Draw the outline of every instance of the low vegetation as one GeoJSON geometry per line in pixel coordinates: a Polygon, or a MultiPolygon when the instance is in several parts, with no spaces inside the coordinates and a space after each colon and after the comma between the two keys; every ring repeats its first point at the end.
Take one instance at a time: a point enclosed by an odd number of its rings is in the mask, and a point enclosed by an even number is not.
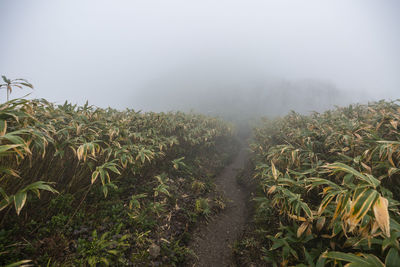
{"type": "Polygon", "coordinates": [[[213,177],[229,159],[236,147],[230,125],[218,119],[195,114],[175,113],[143,113],[132,110],[118,111],[110,108],[102,109],[88,105],[80,106],[70,104],[56,105],[43,100],[29,100],[17,99],[0,104],[0,219],[0,265],[15,264],[32,264],[40,266],[154,265],[175,265],[182,262],[189,251],[186,246],[190,236],[190,229],[196,221],[209,215],[221,206],[221,199],[207,199],[207,192],[213,189],[213,177]]]}
{"type": "MultiPolygon", "coordinates": [[[[124,111],[98,108],[90,105],[79,106],[68,103],[56,105],[43,100],[15,99],[0,105],[0,265],[9,266],[29,265],[44,266],[174,266],[183,264],[190,254],[195,254],[187,247],[194,224],[225,208],[224,197],[215,192],[213,178],[230,160],[239,147],[230,124],[216,118],[190,113],[143,113],[128,109],[124,111]]],[[[251,172],[257,188],[253,199],[254,207],[253,221],[240,240],[235,243],[234,250],[239,265],[260,266],[397,266],[400,261],[400,214],[398,209],[400,198],[400,106],[397,101],[391,102],[380,101],[366,105],[354,105],[329,111],[304,115],[293,112],[285,117],[272,120],[264,118],[253,131],[252,160],[242,172],[241,183],[249,183],[245,176],[251,172]]],[[[10,94],[13,88],[34,87],[24,79],[11,80],[3,76],[4,84],[0,84],[10,94]]]]}
{"type": "Polygon", "coordinates": [[[235,249],[237,258],[241,264],[284,266],[398,266],[399,262],[400,213],[398,209],[400,197],[400,105],[396,102],[380,102],[364,105],[353,105],[307,116],[293,112],[283,118],[272,120],[264,119],[254,131],[254,140],[251,146],[253,153],[254,174],[259,190],[254,200],[256,207],[253,224],[247,232],[245,238],[238,242],[235,249]]]}

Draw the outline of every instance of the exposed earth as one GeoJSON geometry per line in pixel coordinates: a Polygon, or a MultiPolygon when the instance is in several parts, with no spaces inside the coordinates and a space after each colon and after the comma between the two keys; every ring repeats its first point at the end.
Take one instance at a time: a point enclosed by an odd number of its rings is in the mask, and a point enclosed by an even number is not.
{"type": "Polygon", "coordinates": [[[231,164],[226,167],[216,179],[217,190],[221,191],[228,201],[225,209],[210,219],[208,223],[200,226],[193,234],[193,239],[189,247],[193,250],[198,259],[190,261],[189,266],[236,266],[234,260],[232,250],[232,246],[237,239],[244,230],[249,214],[249,210],[247,206],[248,199],[248,195],[245,188],[238,184],[236,177],[244,167],[245,163],[248,158],[248,153],[245,144],[242,144],[240,151],[231,164]]]}

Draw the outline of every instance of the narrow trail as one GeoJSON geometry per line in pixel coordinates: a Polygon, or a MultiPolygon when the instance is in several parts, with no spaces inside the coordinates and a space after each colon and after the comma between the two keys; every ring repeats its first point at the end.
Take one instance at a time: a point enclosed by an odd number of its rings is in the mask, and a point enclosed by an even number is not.
{"type": "Polygon", "coordinates": [[[190,266],[205,266],[209,267],[220,266],[235,266],[231,247],[235,241],[243,231],[248,216],[247,201],[247,195],[245,189],[240,186],[237,182],[236,177],[238,173],[243,167],[248,157],[248,153],[243,143],[240,151],[232,163],[226,167],[216,179],[217,188],[222,191],[229,202],[224,210],[209,221],[208,225],[203,225],[194,233],[192,242],[189,247],[194,251],[198,258],[196,262],[190,263],[190,266]]]}

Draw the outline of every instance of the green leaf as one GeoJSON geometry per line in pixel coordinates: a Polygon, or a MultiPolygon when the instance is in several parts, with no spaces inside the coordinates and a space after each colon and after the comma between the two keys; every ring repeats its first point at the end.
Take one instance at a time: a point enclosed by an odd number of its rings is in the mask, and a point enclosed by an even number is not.
{"type": "Polygon", "coordinates": [[[332,251],[333,252],[328,252],[323,254],[323,257],[343,261],[354,263],[367,264],[369,263],[363,258],[351,253],[347,253],[332,251]]]}
{"type": "Polygon", "coordinates": [[[100,260],[107,266],[109,266],[109,262],[107,258],[103,257],[101,257],[100,260]]]}
{"type": "Polygon", "coordinates": [[[106,198],[108,193],[108,189],[107,185],[103,185],[102,188],[103,193],[106,198]]]}
{"type": "Polygon", "coordinates": [[[8,133],[0,137],[0,138],[5,139],[13,143],[14,144],[24,145],[25,143],[24,139],[17,135],[16,134],[15,132],[10,132],[12,133],[8,133]]]}
{"type": "Polygon", "coordinates": [[[105,178],[107,177],[108,173],[107,171],[102,168],[99,169],[100,174],[100,178],[103,185],[105,184],[105,178]]]}
{"type": "Polygon", "coordinates": [[[308,264],[308,266],[313,267],[315,266],[314,261],[312,257],[307,251],[304,247],[304,254],[308,264]]]}
{"type": "Polygon", "coordinates": [[[327,165],[326,168],[331,169],[332,169],[335,171],[343,171],[347,173],[349,173],[362,180],[366,182],[375,188],[380,184],[380,181],[372,176],[372,175],[367,174],[365,175],[359,172],[353,168],[345,164],[339,162],[335,162],[335,163],[327,165]]]}
{"type": "Polygon", "coordinates": [[[1,211],[10,205],[11,202],[7,199],[4,199],[0,201],[0,211],[1,211]]]}
{"type": "Polygon", "coordinates": [[[395,248],[391,248],[388,253],[386,257],[385,262],[386,267],[397,267],[399,265],[400,261],[400,256],[398,250],[395,248]]]}
{"type": "Polygon", "coordinates": [[[6,167],[0,167],[0,174],[4,173],[15,177],[20,177],[16,171],[10,168],[6,167]]]}
{"type": "Polygon", "coordinates": [[[53,193],[59,193],[59,192],[50,186],[51,183],[46,182],[42,181],[38,181],[26,186],[23,190],[23,191],[34,190],[42,190],[49,191],[53,193]]]}
{"type": "Polygon", "coordinates": [[[316,267],[323,267],[325,266],[326,258],[326,256],[325,258],[323,253],[318,259],[317,264],[316,262],[316,267]]]}
{"type": "Polygon", "coordinates": [[[390,229],[393,229],[397,231],[398,232],[400,232],[400,225],[397,221],[392,218],[390,218],[390,229]]]}
{"type": "Polygon", "coordinates": [[[121,174],[118,169],[114,166],[108,166],[107,168],[117,174],[121,174]]]}
{"type": "Polygon", "coordinates": [[[113,255],[116,256],[118,255],[118,250],[114,250],[116,249],[112,250],[107,250],[108,253],[113,255]]]}
{"type": "Polygon", "coordinates": [[[6,76],[2,75],[2,78],[5,83],[10,84],[11,83],[11,79],[10,81],[6,76]]]}
{"type": "Polygon", "coordinates": [[[19,216],[21,210],[25,204],[26,202],[27,196],[27,192],[22,191],[21,193],[21,191],[14,195],[14,201],[16,212],[19,216]]]}
{"type": "Polygon", "coordinates": [[[337,190],[341,190],[342,188],[338,185],[335,183],[326,179],[320,178],[308,178],[307,181],[311,181],[314,186],[323,185],[328,185],[337,190]]]}
{"type": "Polygon", "coordinates": [[[312,221],[313,217],[312,212],[308,205],[306,203],[302,202],[300,202],[300,205],[304,212],[306,213],[307,217],[309,217],[312,221]]]}
{"type": "Polygon", "coordinates": [[[29,83],[24,82],[20,82],[20,84],[25,86],[28,87],[32,88],[33,90],[33,85],[29,83]]]}
{"type": "Polygon", "coordinates": [[[337,252],[333,251],[334,252],[328,252],[323,254],[323,257],[330,258],[336,260],[344,261],[349,263],[349,264],[345,266],[353,267],[384,267],[384,265],[376,256],[369,254],[360,254],[363,256],[358,256],[354,254],[350,253],[337,252]]]}
{"type": "Polygon", "coordinates": [[[5,120],[0,120],[0,136],[4,135],[5,133],[6,135],[7,125],[7,121],[5,120]]]}
{"type": "Polygon", "coordinates": [[[0,153],[2,153],[14,148],[20,147],[23,145],[19,144],[13,144],[11,145],[1,145],[0,148],[0,153]]]}
{"type": "Polygon", "coordinates": [[[355,216],[356,219],[360,219],[368,212],[375,201],[379,195],[379,193],[375,190],[369,189],[362,193],[358,196],[354,203],[353,209],[351,212],[351,217],[355,216]]]}
{"type": "Polygon", "coordinates": [[[9,198],[5,191],[1,186],[0,188],[0,194],[2,195],[3,199],[6,199],[4,200],[9,201],[9,198]]]}
{"type": "Polygon", "coordinates": [[[362,256],[363,256],[368,260],[369,264],[368,266],[373,267],[385,267],[384,263],[382,263],[378,257],[374,255],[370,254],[362,254],[362,256]]]}
{"type": "Polygon", "coordinates": [[[270,250],[274,250],[283,246],[284,246],[284,242],[283,241],[278,239],[279,240],[274,240],[274,242],[271,248],[270,249],[270,250]]]}

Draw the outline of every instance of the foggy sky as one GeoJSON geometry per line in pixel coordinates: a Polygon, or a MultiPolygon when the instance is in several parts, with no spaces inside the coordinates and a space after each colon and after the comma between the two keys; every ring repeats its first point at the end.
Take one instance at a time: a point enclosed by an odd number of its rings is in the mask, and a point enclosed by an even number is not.
{"type": "MultiPolygon", "coordinates": [[[[196,109],[204,111],[217,109],[225,105],[245,110],[245,105],[254,106],[254,101],[259,100],[258,106],[274,106],[282,112],[291,108],[302,109],[295,100],[307,102],[303,110],[322,109],[315,87],[322,87],[321,96],[330,105],[358,101],[400,98],[400,1],[392,0],[329,0],[224,1],[154,0],[132,1],[39,0],[35,1],[0,0],[0,73],[12,78],[26,78],[36,86],[31,96],[61,103],[67,100],[81,104],[88,100],[92,104],[103,107],[128,108],[149,110],[196,109]]],[[[22,96],[30,90],[12,93],[13,97],[22,96]]],[[[4,101],[5,92],[0,92],[0,102],[4,101]]],[[[271,108],[259,112],[273,112],[271,108]]]]}

